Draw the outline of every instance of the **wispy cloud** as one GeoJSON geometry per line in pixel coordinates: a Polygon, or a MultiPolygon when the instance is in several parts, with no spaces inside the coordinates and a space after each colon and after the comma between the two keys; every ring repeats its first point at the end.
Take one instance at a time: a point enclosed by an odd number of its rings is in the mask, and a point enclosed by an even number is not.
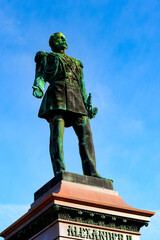
{"type": "Polygon", "coordinates": [[[114,96],[111,89],[106,85],[98,83],[96,83],[95,90],[96,88],[95,94],[93,91],[94,96],[93,97],[93,101],[95,101],[95,104],[101,108],[103,110],[112,111],[116,108],[116,104],[115,101],[114,96]]]}
{"type": "Polygon", "coordinates": [[[12,14],[12,15],[7,12],[7,10],[0,10],[0,31],[2,35],[3,33],[3,38],[10,38],[10,41],[14,42],[18,42],[22,41],[23,38],[21,34],[20,28],[20,24],[21,24],[17,17],[12,14]]]}
{"type": "Polygon", "coordinates": [[[123,119],[122,123],[121,121],[121,126],[124,134],[131,135],[131,134],[135,134],[139,132],[143,129],[144,124],[142,120],[136,119],[132,119],[126,118],[128,119],[123,119]]]}
{"type": "MultiPolygon", "coordinates": [[[[29,205],[22,205],[6,204],[0,204],[0,232],[1,232],[5,229],[15,221],[28,211],[29,207],[29,205]]],[[[2,239],[1,237],[0,239],[2,239]]]]}

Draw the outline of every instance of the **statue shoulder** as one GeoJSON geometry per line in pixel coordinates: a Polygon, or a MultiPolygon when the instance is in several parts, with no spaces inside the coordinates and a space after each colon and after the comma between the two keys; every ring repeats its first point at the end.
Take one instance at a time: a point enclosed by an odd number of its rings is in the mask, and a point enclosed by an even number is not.
{"type": "Polygon", "coordinates": [[[75,59],[78,66],[79,67],[83,68],[83,64],[82,63],[79,59],[75,59]]]}
{"type": "Polygon", "coordinates": [[[48,53],[44,51],[38,51],[35,56],[35,62],[37,62],[41,61],[42,58],[49,55],[48,54],[48,53]]]}
{"type": "Polygon", "coordinates": [[[74,61],[78,67],[83,68],[83,65],[81,61],[80,60],[70,56],[66,55],[68,58],[72,59],[73,63],[74,61]]]}
{"type": "Polygon", "coordinates": [[[78,66],[79,67],[83,68],[83,64],[82,63],[79,59],[75,59],[78,66]]]}
{"type": "Polygon", "coordinates": [[[78,62],[80,67],[83,68],[83,65],[81,61],[77,59],[78,62]]]}

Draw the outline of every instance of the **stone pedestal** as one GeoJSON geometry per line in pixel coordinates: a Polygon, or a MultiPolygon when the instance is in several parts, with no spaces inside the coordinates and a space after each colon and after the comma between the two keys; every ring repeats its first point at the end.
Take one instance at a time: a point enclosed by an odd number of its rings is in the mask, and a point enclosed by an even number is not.
{"type": "Polygon", "coordinates": [[[140,233],[139,231],[142,226],[147,225],[150,220],[150,217],[154,215],[154,212],[136,209],[126,204],[113,188],[112,181],[108,180],[103,180],[87,176],[84,176],[67,172],[64,172],[51,180],[35,193],[33,202],[29,211],[0,234],[7,240],[52,240],[59,239],[63,240],[72,239],[82,239],[105,240],[140,240],[140,233]]]}

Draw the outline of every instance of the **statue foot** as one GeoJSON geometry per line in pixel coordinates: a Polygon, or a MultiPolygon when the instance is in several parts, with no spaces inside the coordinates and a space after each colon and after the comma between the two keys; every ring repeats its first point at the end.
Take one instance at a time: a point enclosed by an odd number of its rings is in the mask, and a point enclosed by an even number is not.
{"type": "Polygon", "coordinates": [[[113,180],[111,179],[104,178],[99,174],[98,173],[90,175],[93,177],[100,178],[100,179],[109,181],[113,182],[113,180]]]}
{"type": "Polygon", "coordinates": [[[62,174],[67,170],[61,170],[56,172],[55,173],[55,177],[60,174],[62,173],[62,174]]]}

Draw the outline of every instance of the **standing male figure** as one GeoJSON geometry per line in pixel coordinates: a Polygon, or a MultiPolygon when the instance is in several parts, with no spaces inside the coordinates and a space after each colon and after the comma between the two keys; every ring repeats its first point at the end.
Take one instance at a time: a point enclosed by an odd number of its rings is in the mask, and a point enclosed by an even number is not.
{"type": "Polygon", "coordinates": [[[50,128],[50,152],[53,169],[55,176],[66,169],[64,164],[63,147],[63,141],[64,127],[73,127],[79,141],[79,150],[82,162],[83,171],[84,175],[87,175],[96,177],[100,177],[96,170],[95,154],[89,120],[89,115],[91,119],[95,115],[90,109],[85,88],[82,69],[83,69],[82,63],[77,59],[70,57],[65,54],[67,47],[66,37],[61,33],[54,33],[49,40],[49,44],[53,52],[48,53],[43,51],[38,52],[35,57],[36,67],[36,73],[33,88],[33,95],[38,98],[43,98],[38,115],[40,118],[44,118],[49,122],[50,128]],[[43,95],[46,82],[50,84],[44,96],[43,95]]]}

